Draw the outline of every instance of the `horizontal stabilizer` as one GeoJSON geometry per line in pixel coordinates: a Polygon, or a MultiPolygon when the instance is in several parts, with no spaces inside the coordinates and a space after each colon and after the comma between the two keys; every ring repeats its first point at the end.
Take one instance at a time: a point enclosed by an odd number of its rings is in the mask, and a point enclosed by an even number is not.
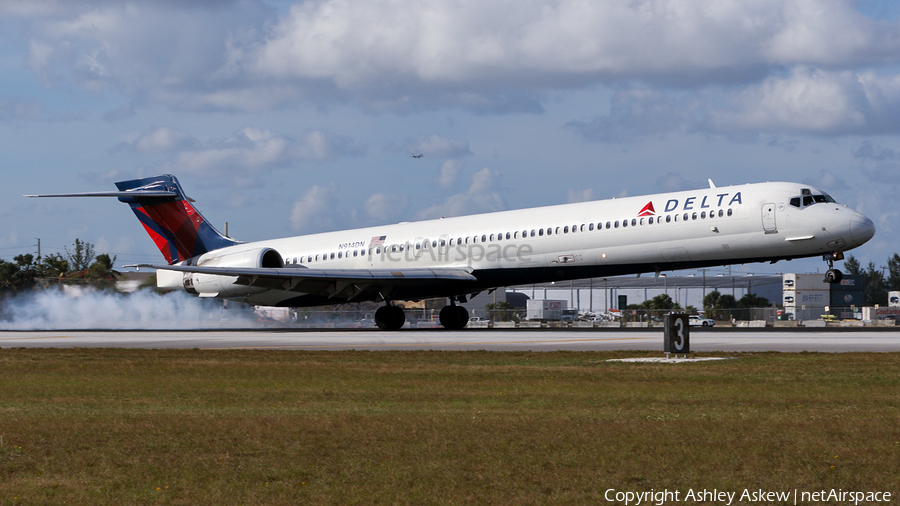
{"type": "Polygon", "coordinates": [[[175,191],[148,191],[136,190],[134,191],[100,192],[66,193],[58,194],[48,194],[26,195],[23,196],[32,198],[39,197],[125,197],[156,198],[170,198],[179,196],[175,191]]]}

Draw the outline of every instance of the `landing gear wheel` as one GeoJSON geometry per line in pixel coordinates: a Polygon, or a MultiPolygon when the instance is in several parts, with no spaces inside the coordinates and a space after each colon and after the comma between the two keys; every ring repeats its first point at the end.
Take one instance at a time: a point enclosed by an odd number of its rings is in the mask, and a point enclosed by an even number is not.
{"type": "Polygon", "coordinates": [[[842,279],[842,271],[835,269],[827,269],[825,276],[825,282],[832,284],[840,283],[842,279]]]}
{"type": "Polygon", "coordinates": [[[461,306],[456,306],[459,314],[460,321],[462,321],[462,328],[466,326],[468,322],[469,318],[469,314],[466,308],[465,308],[461,306]]]}
{"type": "Polygon", "coordinates": [[[377,327],[382,330],[399,330],[405,322],[405,315],[402,307],[396,306],[382,306],[375,312],[375,322],[377,327]]]}
{"type": "Polygon", "coordinates": [[[451,330],[458,330],[463,328],[468,322],[468,312],[463,306],[450,305],[442,308],[439,314],[439,320],[441,325],[445,328],[451,330]]]}

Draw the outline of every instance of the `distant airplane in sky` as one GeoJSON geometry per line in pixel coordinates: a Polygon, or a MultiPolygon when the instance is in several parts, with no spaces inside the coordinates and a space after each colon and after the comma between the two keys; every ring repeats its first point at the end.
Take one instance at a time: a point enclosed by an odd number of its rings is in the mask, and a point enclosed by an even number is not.
{"type": "Polygon", "coordinates": [[[391,301],[446,297],[451,302],[440,311],[440,322],[445,328],[460,329],[469,321],[466,309],[455,304],[484,291],[514,285],[662,271],[820,256],[828,263],[827,282],[840,282],[841,274],[832,263],[873,237],[876,228],[869,218],[838,203],[828,194],[807,184],[779,182],[720,187],[678,192],[552,206],[379,226],[244,243],[222,235],[192,206],[174,175],[164,175],[117,182],[118,191],[29,196],[34,197],[111,196],[129,205],[164,256],[168,264],[140,266],[157,269],[157,283],[160,288],[181,289],[201,297],[215,297],[266,306],[302,307],[362,301],[383,301],[374,318],[381,329],[400,329],[406,320],[403,309],[391,301]]]}
{"type": "Polygon", "coordinates": [[[413,158],[419,159],[423,157],[423,154],[411,154],[410,156],[413,158]]]}

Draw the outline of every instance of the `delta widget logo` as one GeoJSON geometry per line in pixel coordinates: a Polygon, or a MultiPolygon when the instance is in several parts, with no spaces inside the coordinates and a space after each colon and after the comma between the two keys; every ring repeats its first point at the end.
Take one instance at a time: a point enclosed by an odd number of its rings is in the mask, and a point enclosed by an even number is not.
{"type": "Polygon", "coordinates": [[[655,210],[652,201],[650,201],[642,208],[638,215],[640,217],[651,216],[655,216],[655,210]]]}

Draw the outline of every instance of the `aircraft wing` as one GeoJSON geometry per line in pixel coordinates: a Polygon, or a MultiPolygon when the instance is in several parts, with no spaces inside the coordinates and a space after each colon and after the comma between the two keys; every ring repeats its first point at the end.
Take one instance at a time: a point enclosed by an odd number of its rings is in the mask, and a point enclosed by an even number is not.
{"type": "Polygon", "coordinates": [[[314,294],[351,301],[359,299],[362,295],[380,291],[386,296],[395,289],[418,286],[429,283],[440,284],[451,283],[464,285],[478,280],[467,269],[457,268],[355,269],[313,269],[302,267],[264,268],[232,267],[207,267],[201,266],[141,264],[128,267],[144,267],[157,269],[213,275],[237,277],[235,284],[247,286],[314,294]]]}

